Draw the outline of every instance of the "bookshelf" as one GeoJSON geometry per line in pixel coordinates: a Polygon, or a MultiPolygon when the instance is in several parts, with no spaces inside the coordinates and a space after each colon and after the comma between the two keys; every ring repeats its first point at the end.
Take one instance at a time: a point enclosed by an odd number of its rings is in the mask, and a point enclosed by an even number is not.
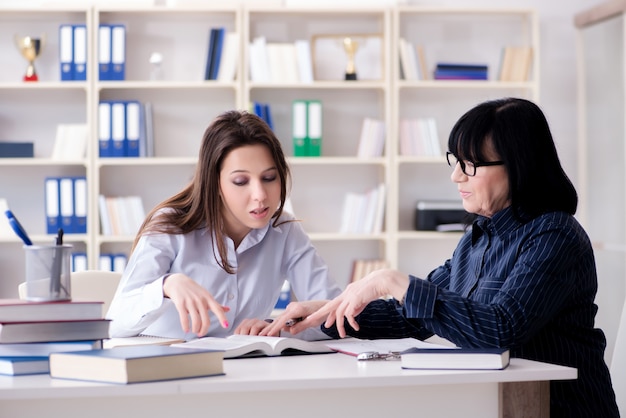
{"type": "MultiPolygon", "coordinates": [[[[17,122],[12,129],[1,125],[0,134],[3,138],[33,137],[50,148],[57,123],[86,122],[91,132],[86,160],[60,164],[45,159],[0,159],[0,184],[11,208],[37,241],[46,242],[43,208],[43,177],[50,175],[87,175],[89,187],[88,233],[66,239],[88,254],[90,268],[96,268],[99,254],[128,252],[133,236],[104,236],[99,232],[98,195],[140,195],[146,210],[181,188],[192,176],[202,132],[215,115],[230,108],[247,108],[252,101],[270,104],[275,130],[285,149],[293,174],[291,201],[295,212],[341,286],[348,283],[354,259],[387,259],[390,265],[422,276],[450,255],[460,234],[413,231],[416,200],[457,199],[444,157],[411,157],[399,155],[399,126],[401,118],[422,116],[435,118],[441,147],[445,151],[445,136],[457,118],[480,100],[512,94],[539,100],[538,23],[532,10],[427,8],[416,6],[346,8],[285,7],[252,5],[177,6],[123,6],[116,4],[83,9],[53,8],[2,11],[1,44],[7,52],[16,48],[7,41],[18,28],[36,32],[44,28],[50,38],[47,50],[36,64],[41,75],[39,85],[27,85],[20,80],[26,63],[17,53],[0,58],[9,70],[0,75],[0,116],[17,122]],[[136,100],[153,104],[155,156],[147,158],[100,158],[98,152],[98,103],[102,100],[136,100]],[[251,81],[249,48],[252,41],[260,36],[273,43],[291,43],[304,39],[314,45],[335,48],[332,53],[313,63],[316,77],[312,82],[286,81],[251,81]],[[440,60],[479,60],[489,63],[489,81],[404,80],[400,77],[398,45],[400,36],[422,46],[429,66],[440,60]],[[58,82],[58,26],[67,21],[87,22],[89,38],[88,81],[80,83],[58,82]],[[382,232],[350,234],[340,233],[342,209],[346,193],[363,193],[383,183],[387,194],[382,232]],[[323,105],[322,152],[320,157],[294,157],[291,127],[292,102],[300,99],[319,100],[323,105]],[[204,81],[210,28],[221,25],[240,34],[239,64],[234,81],[204,81]],[[118,23],[126,26],[126,77],[124,81],[99,81],[97,70],[97,29],[101,23],[118,23]],[[518,42],[535,48],[531,80],[523,82],[501,82],[491,77],[497,71],[503,47],[518,42]],[[382,157],[356,157],[364,118],[373,118],[385,122],[386,138],[382,157]],[[345,52],[334,42],[348,35],[358,40],[368,53],[357,57],[357,73],[363,77],[355,81],[344,81],[345,52]],[[163,56],[161,79],[151,80],[150,55],[156,51],[163,56]],[[31,124],[26,112],[32,106],[40,124],[31,124]],[[60,108],[54,104],[59,96],[67,97],[60,108]],[[362,61],[372,50],[376,59],[362,61]],[[12,96],[19,94],[17,109],[12,96]],[[24,199],[23,190],[33,191],[24,199]]],[[[17,285],[24,276],[21,244],[16,237],[1,237],[0,271],[15,278],[0,285],[2,297],[16,296],[17,285]]]]}
{"type": "MultiPolygon", "coordinates": [[[[302,220],[302,224],[322,256],[329,263],[332,276],[343,286],[349,281],[353,260],[357,258],[386,258],[390,240],[389,229],[385,224],[379,234],[340,234],[344,198],[348,192],[363,193],[381,183],[390,188],[390,141],[386,140],[384,157],[372,158],[356,158],[363,119],[369,117],[381,120],[388,126],[392,123],[391,112],[389,51],[383,47],[381,53],[384,57],[381,79],[348,81],[343,80],[347,57],[342,50],[328,58],[325,64],[337,70],[335,78],[323,77],[323,63],[314,64],[316,79],[311,83],[252,82],[249,72],[244,77],[243,104],[255,101],[270,103],[276,132],[288,157],[293,176],[291,199],[296,217],[302,220]],[[319,157],[294,157],[291,128],[291,103],[297,99],[320,100],[323,108],[322,137],[322,151],[319,157]]],[[[301,39],[309,40],[312,49],[316,48],[315,39],[329,39],[333,42],[340,42],[342,37],[349,34],[380,36],[383,45],[389,45],[391,40],[389,9],[383,8],[365,8],[357,10],[350,8],[274,8],[249,6],[244,13],[244,51],[256,37],[265,37],[267,43],[292,43],[301,39]]],[[[249,53],[244,53],[244,69],[250,69],[249,53]]],[[[366,73],[369,68],[357,67],[357,75],[366,73]]],[[[394,210],[387,201],[386,214],[394,210]]],[[[377,61],[369,65],[381,65],[377,61]]]]}
{"type": "MultiPolygon", "coordinates": [[[[0,158],[0,194],[7,202],[35,243],[53,244],[53,236],[47,236],[44,209],[44,179],[48,176],[87,176],[90,169],[90,149],[84,159],[60,162],[51,159],[57,124],[66,123],[91,124],[90,104],[92,97],[90,81],[60,82],[60,66],[58,60],[58,34],[60,25],[66,23],[87,25],[87,35],[91,36],[91,9],[77,6],[61,8],[53,7],[35,10],[23,8],[3,9],[0,13],[0,48],[3,52],[0,58],[0,141],[30,142],[34,143],[34,158],[0,158]],[[21,56],[14,42],[14,35],[39,37],[43,34],[47,34],[40,55],[34,62],[39,81],[26,83],[22,81],[28,62],[21,56]]],[[[25,279],[25,256],[21,241],[14,234],[0,236],[0,271],[3,278],[0,282],[0,297],[17,297],[17,285],[25,279]]],[[[72,245],[79,251],[87,251],[93,229],[86,234],[67,236],[65,242],[72,245]]]]}
{"type": "MultiPolygon", "coordinates": [[[[97,199],[99,195],[114,197],[125,196],[140,196],[146,211],[182,188],[192,177],[202,136],[210,121],[225,109],[240,107],[240,72],[231,83],[204,80],[210,29],[223,26],[228,32],[241,32],[241,9],[235,6],[179,7],[124,7],[116,6],[97,6],[94,10],[94,29],[103,24],[123,24],[126,29],[126,76],[124,81],[100,81],[97,73],[93,73],[94,97],[90,107],[94,120],[98,120],[97,105],[102,100],[137,100],[143,104],[151,103],[154,135],[154,156],[139,158],[100,158],[96,152],[93,157],[93,180],[91,184],[93,195],[90,221],[94,236],[92,250],[88,255],[89,263],[93,268],[100,253],[127,253],[135,236],[104,235],[100,234],[97,199]],[[160,79],[152,79],[150,58],[154,52],[162,55],[160,79]]],[[[92,126],[92,145],[98,136],[98,127],[95,122],[92,126]]]]}
{"type": "Polygon", "coordinates": [[[407,80],[402,76],[399,59],[392,59],[393,119],[391,138],[398,140],[394,143],[391,161],[393,177],[390,197],[395,218],[389,219],[389,227],[393,234],[390,263],[402,270],[423,277],[451,255],[461,233],[414,231],[415,208],[418,201],[460,201],[456,187],[450,180],[451,173],[444,156],[447,149],[447,135],[458,118],[478,102],[505,96],[518,96],[537,102],[539,98],[539,31],[536,11],[527,9],[461,9],[403,6],[397,6],[393,11],[393,38],[392,51],[399,51],[400,38],[406,40],[416,48],[420,46],[425,61],[426,75],[416,80],[407,80]],[[442,155],[438,157],[428,156],[407,156],[400,153],[401,120],[413,118],[434,118],[442,155]],[[498,81],[504,47],[513,45],[533,47],[532,67],[528,81],[512,82],[498,81]],[[433,80],[433,71],[437,63],[455,63],[486,64],[488,68],[488,80],[433,80]]]}

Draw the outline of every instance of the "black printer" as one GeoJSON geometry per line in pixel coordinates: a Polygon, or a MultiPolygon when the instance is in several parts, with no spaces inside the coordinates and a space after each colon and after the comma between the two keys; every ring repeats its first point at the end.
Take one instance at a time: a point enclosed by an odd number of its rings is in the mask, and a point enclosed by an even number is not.
{"type": "Polygon", "coordinates": [[[419,201],[416,206],[415,225],[415,230],[436,231],[463,231],[473,222],[475,215],[471,214],[464,210],[463,206],[461,201],[419,201]]]}

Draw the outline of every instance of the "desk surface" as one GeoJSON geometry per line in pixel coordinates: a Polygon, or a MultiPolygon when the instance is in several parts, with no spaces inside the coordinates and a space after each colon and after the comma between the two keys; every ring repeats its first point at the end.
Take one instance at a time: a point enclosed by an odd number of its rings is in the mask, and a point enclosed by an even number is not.
{"type": "Polygon", "coordinates": [[[46,375],[18,376],[0,376],[0,400],[16,400],[57,398],[137,396],[146,396],[201,393],[208,394],[277,391],[313,390],[339,388],[376,388],[408,386],[541,381],[576,379],[577,369],[520,359],[511,359],[509,367],[504,370],[401,370],[399,361],[378,361],[360,362],[348,355],[334,353],[330,354],[265,358],[231,359],[224,361],[225,375],[210,377],[138,384],[122,385],[53,379],[46,375]]]}

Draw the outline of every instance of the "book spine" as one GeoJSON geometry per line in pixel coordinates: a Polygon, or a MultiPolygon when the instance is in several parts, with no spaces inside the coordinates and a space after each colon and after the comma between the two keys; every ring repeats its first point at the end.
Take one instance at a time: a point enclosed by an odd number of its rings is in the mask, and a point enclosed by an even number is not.
{"type": "Polygon", "coordinates": [[[322,126],[323,122],[322,117],[322,103],[318,100],[309,100],[307,103],[307,124],[308,156],[321,156],[322,148],[322,126]]]}
{"type": "Polygon", "coordinates": [[[72,74],[73,80],[80,81],[86,81],[87,77],[87,30],[85,24],[73,25],[73,65],[72,74]]]}
{"type": "Polygon", "coordinates": [[[74,33],[72,25],[65,24],[59,26],[59,57],[61,81],[70,81],[74,79],[73,72],[73,61],[74,33]]]}
{"type": "Polygon", "coordinates": [[[125,64],[126,56],[126,29],[124,25],[112,25],[111,30],[111,67],[112,71],[110,80],[114,80],[121,81],[125,80],[125,72],[126,68],[125,64]]]}
{"type": "Polygon", "coordinates": [[[292,136],[294,156],[307,156],[309,155],[307,147],[307,102],[304,100],[294,100],[292,104],[292,136]]]}

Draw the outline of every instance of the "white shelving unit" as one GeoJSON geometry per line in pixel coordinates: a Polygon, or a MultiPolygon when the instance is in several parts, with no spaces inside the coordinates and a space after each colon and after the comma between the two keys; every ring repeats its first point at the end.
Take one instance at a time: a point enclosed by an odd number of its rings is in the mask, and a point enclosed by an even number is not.
{"type": "Polygon", "coordinates": [[[511,9],[459,9],[399,6],[393,10],[393,37],[392,51],[398,51],[400,37],[423,49],[428,74],[421,80],[406,80],[401,78],[399,59],[394,55],[392,71],[393,122],[391,136],[394,140],[391,163],[395,190],[390,196],[390,204],[398,219],[389,226],[394,233],[392,263],[403,271],[423,277],[450,256],[460,237],[460,233],[440,233],[414,230],[416,202],[438,200],[460,201],[456,187],[450,180],[450,171],[444,157],[413,157],[399,155],[399,121],[404,118],[435,118],[441,151],[447,151],[447,135],[461,115],[481,101],[507,96],[518,96],[537,102],[539,98],[539,33],[537,16],[533,10],[511,9]],[[503,48],[507,46],[530,46],[533,50],[531,78],[524,82],[500,82],[499,77],[503,48]],[[433,80],[433,71],[438,62],[481,64],[488,64],[488,80],[433,80]]]}
{"type": "MultiPolygon", "coordinates": [[[[444,159],[399,156],[398,124],[402,117],[433,116],[436,120],[443,151],[447,133],[461,114],[483,99],[513,95],[539,100],[539,53],[537,16],[530,10],[473,10],[409,6],[349,8],[330,8],[255,6],[206,6],[183,7],[106,5],[88,9],[53,9],[3,10],[0,16],[0,47],[5,51],[16,50],[9,42],[15,32],[48,33],[49,43],[36,64],[42,81],[30,84],[20,82],[26,63],[17,53],[0,56],[0,118],[13,122],[0,124],[0,139],[35,139],[40,152],[35,159],[0,160],[0,192],[30,232],[41,242],[53,238],[45,236],[43,178],[49,175],[87,175],[89,187],[88,233],[84,236],[67,236],[67,240],[88,253],[90,268],[96,268],[99,253],[128,252],[134,236],[102,236],[99,227],[98,195],[140,195],[146,210],[183,187],[192,176],[203,131],[215,115],[232,108],[247,108],[253,100],[271,105],[275,131],[286,151],[294,178],[291,199],[295,212],[341,286],[348,282],[354,258],[384,258],[404,271],[422,276],[450,255],[460,234],[413,231],[416,201],[458,198],[444,159]],[[254,82],[250,79],[249,44],[255,37],[264,36],[269,43],[319,39],[319,35],[379,37],[380,78],[343,81],[343,70],[310,83],[254,82]],[[153,104],[156,157],[149,158],[99,158],[97,142],[97,108],[100,100],[137,100],[153,104]],[[400,36],[422,45],[431,68],[437,61],[484,62],[489,65],[490,81],[407,81],[400,79],[398,41],[400,36]],[[386,187],[385,219],[381,234],[341,234],[340,230],[344,196],[349,192],[363,193],[383,182],[386,187]],[[58,26],[67,22],[87,22],[90,48],[88,81],[80,83],[58,82],[58,26]],[[323,107],[322,153],[320,157],[293,157],[291,103],[297,99],[320,99],[323,107]],[[203,81],[210,29],[220,26],[240,33],[240,62],[234,82],[203,81]],[[120,23],[126,26],[126,81],[98,81],[97,73],[96,33],[100,23],[120,23]],[[90,126],[89,154],[85,160],[59,165],[46,159],[52,146],[57,123],[84,122],[90,126]],[[505,83],[495,81],[503,46],[517,43],[534,47],[533,77],[529,82],[505,83]],[[380,119],[387,125],[383,157],[362,159],[356,157],[362,124],[365,117],[380,119]],[[154,51],[163,54],[162,80],[151,80],[149,58],[154,51]]],[[[15,279],[0,286],[1,297],[17,295],[17,284],[24,278],[22,248],[17,238],[0,238],[0,272],[15,279]]],[[[314,64],[344,68],[346,57],[342,52],[314,64]]],[[[362,75],[372,69],[361,66],[362,75]]]]}
{"type": "MultiPolygon", "coordinates": [[[[92,92],[89,81],[78,82],[60,82],[60,66],[58,60],[58,39],[59,25],[67,23],[88,25],[87,33],[91,36],[91,9],[82,7],[51,8],[37,10],[14,8],[1,10],[0,18],[0,68],[0,141],[34,142],[34,158],[0,158],[0,197],[7,199],[9,206],[28,232],[32,240],[38,244],[54,244],[53,236],[46,236],[46,224],[44,208],[44,179],[48,176],[86,176],[90,167],[90,149],[84,160],[65,162],[53,161],[51,157],[57,125],[64,123],[92,123],[89,111],[92,92]],[[20,36],[45,37],[40,56],[35,60],[35,67],[39,82],[22,82],[28,62],[22,57],[13,40],[16,35],[20,36]]],[[[17,285],[25,279],[25,259],[22,242],[14,235],[0,237],[0,271],[3,278],[0,282],[0,297],[17,297],[17,285]]],[[[95,231],[89,230],[87,235],[67,236],[65,240],[79,251],[86,251],[90,244],[90,235],[95,231]]]]}
{"type": "MultiPolygon", "coordinates": [[[[126,28],[126,75],[124,81],[99,81],[97,73],[92,74],[95,93],[91,108],[93,116],[97,121],[97,103],[102,100],[138,100],[142,103],[152,103],[155,156],[146,158],[100,158],[94,155],[93,187],[92,212],[98,213],[96,197],[101,194],[107,196],[141,196],[146,211],[181,189],[193,176],[199,148],[204,131],[212,119],[224,110],[240,107],[240,71],[232,82],[204,81],[210,29],[223,26],[229,32],[241,32],[241,12],[238,6],[217,6],[181,8],[151,7],[123,7],[115,6],[96,6],[94,13],[94,29],[101,24],[123,24],[126,28]],[[156,52],[162,54],[161,79],[151,80],[150,56],[156,52]]],[[[134,236],[104,236],[96,233],[94,249],[89,255],[89,263],[94,269],[100,253],[128,253],[134,236]]],[[[92,229],[99,231],[99,216],[90,217],[92,229]]],[[[92,137],[97,139],[97,124],[92,125],[92,137]]]]}
{"type": "MultiPolygon", "coordinates": [[[[386,140],[385,157],[380,158],[360,159],[356,157],[363,118],[370,117],[385,121],[388,127],[392,122],[390,108],[391,102],[389,52],[390,36],[390,11],[385,8],[366,8],[357,10],[345,8],[322,9],[249,7],[244,12],[244,66],[247,74],[250,67],[248,46],[256,37],[265,36],[267,43],[292,43],[299,39],[309,40],[312,49],[316,47],[314,37],[321,35],[336,35],[339,43],[344,35],[354,34],[380,36],[382,40],[383,69],[381,80],[369,80],[343,81],[346,56],[342,53],[328,59],[335,63],[340,60],[335,80],[316,80],[311,83],[253,83],[248,74],[244,77],[244,103],[254,101],[270,103],[276,132],[289,159],[293,180],[291,198],[295,213],[311,237],[320,253],[329,264],[333,277],[344,286],[350,277],[353,260],[357,258],[388,258],[389,228],[385,226],[381,234],[339,234],[345,194],[349,192],[364,193],[382,183],[390,188],[389,157],[391,150],[390,141],[386,140]],[[320,100],[323,107],[322,151],[320,157],[294,157],[291,128],[292,102],[297,99],[320,100]]],[[[386,215],[394,209],[387,202],[386,215]]]]}

